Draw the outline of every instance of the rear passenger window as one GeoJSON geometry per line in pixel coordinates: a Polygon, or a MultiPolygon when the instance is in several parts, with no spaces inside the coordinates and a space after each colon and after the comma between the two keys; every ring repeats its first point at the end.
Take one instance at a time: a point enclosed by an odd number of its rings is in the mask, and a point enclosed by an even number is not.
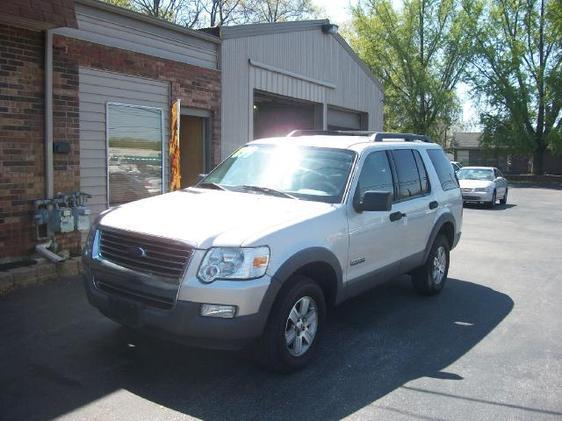
{"type": "Polygon", "coordinates": [[[427,152],[430,159],[437,173],[439,179],[441,183],[443,190],[449,190],[454,189],[459,187],[456,178],[453,168],[442,149],[428,149],[427,152]]]}
{"type": "Polygon", "coordinates": [[[396,168],[399,188],[399,195],[398,200],[402,200],[423,194],[422,193],[421,183],[415,158],[412,150],[406,149],[401,149],[397,150],[393,150],[392,154],[396,168]]]}
{"type": "Polygon", "coordinates": [[[417,150],[413,150],[413,152],[416,162],[421,183],[421,193],[424,194],[430,191],[429,181],[425,166],[422,159],[420,154],[417,150]]]}
{"type": "Polygon", "coordinates": [[[393,193],[394,189],[392,175],[389,163],[385,151],[378,151],[370,154],[366,159],[361,171],[358,182],[358,188],[361,196],[367,191],[388,191],[393,193]]]}

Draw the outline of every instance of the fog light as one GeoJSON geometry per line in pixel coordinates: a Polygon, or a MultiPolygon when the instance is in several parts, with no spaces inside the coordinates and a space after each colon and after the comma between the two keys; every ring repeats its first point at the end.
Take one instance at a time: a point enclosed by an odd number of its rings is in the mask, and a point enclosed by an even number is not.
{"type": "Polygon", "coordinates": [[[201,316],[207,317],[230,318],[234,318],[236,313],[237,308],[236,306],[228,305],[206,304],[201,304],[201,316]]]}

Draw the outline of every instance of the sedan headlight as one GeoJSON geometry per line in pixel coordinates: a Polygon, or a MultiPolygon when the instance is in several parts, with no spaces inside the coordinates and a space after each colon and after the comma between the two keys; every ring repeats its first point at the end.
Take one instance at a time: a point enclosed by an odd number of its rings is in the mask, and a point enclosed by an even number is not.
{"type": "Polygon", "coordinates": [[[487,192],[492,191],[494,187],[492,186],[486,186],[488,187],[476,188],[475,191],[478,192],[487,192]]]}
{"type": "Polygon", "coordinates": [[[270,254],[269,247],[265,247],[246,248],[224,247],[211,248],[207,252],[199,268],[197,276],[201,282],[208,283],[212,282],[217,279],[244,280],[262,277],[266,272],[269,261],[270,254]]]}

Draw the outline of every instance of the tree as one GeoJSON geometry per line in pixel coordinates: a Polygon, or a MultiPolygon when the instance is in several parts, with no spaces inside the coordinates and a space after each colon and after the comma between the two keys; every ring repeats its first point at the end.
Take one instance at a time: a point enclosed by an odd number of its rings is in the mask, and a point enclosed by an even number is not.
{"type": "Polygon", "coordinates": [[[244,14],[243,8],[244,4],[241,0],[209,0],[204,3],[203,8],[207,14],[208,18],[208,26],[212,27],[217,26],[221,26],[230,23],[235,20],[236,17],[244,14]]]}
{"type": "Polygon", "coordinates": [[[159,18],[191,28],[212,27],[233,24],[276,22],[305,19],[315,17],[319,10],[312,5],[312,0],[103,0],[111,4],[131,9],[140,13],[159,18]]]}
{"type": "Polygon", "coordinates": [[[311,0],[254,0],[249,1],[244,4],[246,14],[252,23],[268,23],[289,21],[309,19],[317,17],[320,10],[313,5],[311,0]]]}
{"type": "Polygon", "coordinates": [[[382,81],[385,89],[385,128],[389,130],[410,131],[431,136],[445,144],[447,131],[458,115],[460,108],[454,89],[461,79],[470,48],[470,40],[463,29],[467,17],[457,0],[406,0],[401,11],[394,10],[389,0],[372,0],[353,9],[353,15],[351,43],[376,76],[382,81]]]}
{"type": "Polygon", "coordinates": [[[475,41],[475,54],[472,59],[469,75],[476,97],[487,106],[480,115],[484,129],[483,142],[488,145],[502,147],[513,152],[533,153],[533,173],[543,175],[543,162],[545,151],[549,148],[555,151],[560,149],[561,139],[562,75],[562,7],[559,0],[500,0],[493,2],[480,2],[466,8],[471,17],[470,24],[466,27],[475,41]]]}

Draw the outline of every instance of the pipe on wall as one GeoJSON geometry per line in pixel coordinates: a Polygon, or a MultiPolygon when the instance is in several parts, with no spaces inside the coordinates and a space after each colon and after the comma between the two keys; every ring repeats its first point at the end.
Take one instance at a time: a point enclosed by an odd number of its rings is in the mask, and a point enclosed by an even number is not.
{"type": "Polygon", "coordinates": [[[45,100],[45,197],[50,200],[54,195],[53,156],[53,34],[52,30],[47,30],[45,40],[45,100]]]}

